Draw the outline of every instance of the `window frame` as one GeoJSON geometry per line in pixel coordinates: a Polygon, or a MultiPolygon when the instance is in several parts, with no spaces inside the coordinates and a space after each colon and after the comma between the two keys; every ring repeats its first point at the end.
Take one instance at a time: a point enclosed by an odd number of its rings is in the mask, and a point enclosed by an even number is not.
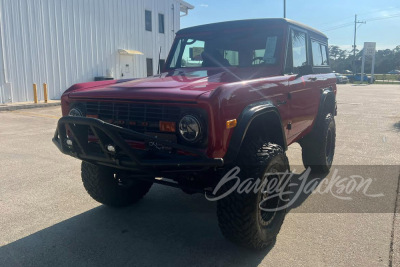
{"type": "Polygon", "coordinates": [[[309,34],[307,30],[302,28],[290,25],[288,28],[287,34],[286,51],[285,61],[284,68],[284,74],[298,74],[294,72],[293,59],[293,48],[292,31],[297,31],[301,32],[305,34],[306,55],[306,64],[310,66],[310,50],[309,48],[310,44],[309,42],[310,38],[309,34]],[[288,69],[288,63],[290,63],[290,72],[288,69]]]}
{"type": "Polygon", "coordinates": [[[152,32],[152,12],[151,10],[147,10],[146,8],[145,13],[145,30],[149,32],[152,32]],[[147,17],[148,19],[147,15],[150,14],[150,18],[149,16],[150,22],[149,27],[148,29],[147,17]]]}
{"type": "MultiPolygon", "coordinates": [[[[311,41],[313,40],[320,44],[321,56],[322,56],[322,48],[321,48],[323,45],[326,49],[326,57],[327,65],[323,65],[317,66],[314,65],[314,61],[312,66],[314,74],[319,74],[328,73],[332,72],[331,65],[330,67],[330,62],[328,44],[327,40],[324,38],[325,39],[320,39],[316,37],[311,37],[310,40],[310,44],[311,46],[311,41]]],[[[311,52],[312,54],[312,51],[311,52]]]]}
{"type": "Polygon", "coordinates": [[[319,40],[315,38],[310,38],[311,50],[311,54],[313,54],[312,42],[315,42],[319,44],[319,48],[321,55],[322,59],[324,59],[323,54],[322,46],[326,47],[325,48],[325,51],[326,65],[315,65],[313,55],[312,58],[312,66],[316,68],[318,68],[329,67],[330,65],[328,50],[328,45],[326,42],[319,40]]]}
{"type": "Polygon", "coordinates": [[[158,32],[161,34],[165,34],[165,15],[162,13],[158,13],[158,32]],[[161,27],[161,20],[162,22],[162,28],[161,27]],[[159,18],[162,17],[162,20],[159,18]],[[161,32],[161,28],[162,30],[161,32]]]}
{"type": "MultiPolygon", "coordinates": [[[[197,35],[187,35],[177,36],[174,41],[170,50],[170,53],[167,59],[166,64],[166,70],[174,70],[178,68],[182,68],[182,57],[186,49],[182,49],[182,45],[187,46],[186,42],[191,39],[198,41],[202,41],[207,42],[201,38],[204,34],[199,34],[197,35]],[[170,66],[175,63],[174,67],[170,66]],[[176,62],[173,61],[176,57],[176,62]],[[176,52],[179,51],[179,54],[176,52]]],[[[276,53],[277,58],[276,62],[272,64],[249,65],[244,67],[270,67],[280,68],[281,64],[281,58],[285,52],[282,47],[285,42],[285,34],[277,31],[276,33],[277,41],[275,55],[276,53]]],[[[239,65],[230,65],[233,67],[242,67],[241,64],[240,50],[236,50],[239,52],[239,57],[238,59],[239,65]]],[[[198,67],[184,67],[187,68],[200,68],[198,67]]],[[[231,51],[237,51],[235,50],[228,50],[231,51]]],[[[212,68],[211,66],[206,68],[212,68]]],[[[223,55],[225,60],[225,55],[223,55]]]]}
{"type": "Polygon", "coordinates": [[[312,39],[310,40],[311,44],[311,48],[312,62],[313,67],[319,67],[324,66],[323,63],[323,58],[322,54],[321,43],[318,41],[314,39],[312,39]],[[319,56],[321,60],[321,64],[316,64],[314,56],[314,53],[317,51],[314,51],[314,44],[317,44],[317,48],[319,51],[319,56]]]}

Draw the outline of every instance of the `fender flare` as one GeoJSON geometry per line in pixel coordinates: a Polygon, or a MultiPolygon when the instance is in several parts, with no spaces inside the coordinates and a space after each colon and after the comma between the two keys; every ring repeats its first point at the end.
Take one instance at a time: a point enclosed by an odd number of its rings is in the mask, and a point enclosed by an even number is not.
{"type": "Polygon", "coordinates": [[[332,87],[327,87],[329,88],[325,88],[321,89],[321,95],[320,102],[316,119],[316,121],[320,121],[318,120],[324,115],[324,111],[328,101],[333,101],[329,99],[333,99],[334,103],[334,106],[333,106],[331,111],[334,116],[337,115],[337,112],[336,97],[332,87]]]}
{"type": "Polygon", "coordinates": [[[283,149],[287,150],[286,136],[285,135],[280,114],[278,110],[271,101],[261,101],[263,102],[258,102],[248,105],[241,113],[238,119],[238,123],[236,128],[235,128],[230,140],[228,149],[226,154],[223,160],[228,164],[235,161],[239,153],[245,137],[252,122],[258,117],[264,115],[270,115],[275,116],[276,120],[279,120],[283,143],[283,149]]]}

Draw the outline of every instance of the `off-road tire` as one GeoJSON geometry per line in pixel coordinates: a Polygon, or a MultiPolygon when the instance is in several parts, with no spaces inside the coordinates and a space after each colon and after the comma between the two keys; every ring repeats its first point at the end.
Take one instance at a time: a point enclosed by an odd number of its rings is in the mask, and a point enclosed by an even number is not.
{"type": "Polygon", "coordinates": [[[153,183],[140,180],[129,180],[129,184],[123,185],[116,179],[117,175],[111,168],[96,165],[86,162],[82,162],[81,169],[81,174],[84,187],[90,196],[97,201],[108,206],[117,207],[123,207],[128,206],[137,202],[148,192],[153,183]]]}
{"type": "Polygon", "coordinates": [[[336,136],[336,129],[334,117],[331,113],[328,113],[318,121],[314,130],[311,134],[301,141],[302,151],[302,157],[305,168],[311,168],[312,172],[321,173],[328,173],[332,165],[335,150],[336,136]]]}
{"type": "MultiPolygon", "coordinates": [[[[262,220],[260,206],[259,208],[261,192],[253,193],[238,193],[236,189],[235,191],[217,202],[217,214],[220,228],[224,236],[229,240],[240,245],[251,249],[260,250],[264,249],[274,242],[282,224],[286,213],[286,208],[275,212],[272,218],[268,221],[268,225],[262,220]]],[[[281,146],[275,144],[267,143],[260,138],[246,138],[239,156],[238,163],[240,170],[239,177],[242,181],[248,178],[257,178],[262,177],[273,169],[278,169],[279,172],[284,172],[289,170],[289,165],[288,160],[281,146]]],[[[228,186],[222,190],[229,190],[230,185],[226,185],[228,186]]],[[[285,205],[281,202],[276,205],[285,205]]]]}

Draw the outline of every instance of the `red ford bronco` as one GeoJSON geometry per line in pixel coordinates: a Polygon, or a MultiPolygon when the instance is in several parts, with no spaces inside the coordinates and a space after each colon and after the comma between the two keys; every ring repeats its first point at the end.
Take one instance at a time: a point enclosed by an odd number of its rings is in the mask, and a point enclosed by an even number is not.
{"type": "MultiPolygon", "coordinates": [[[[285,152],[290,144],[297,142],[301,145],[304,165],[317,171],[328,172],[331,166],[335,149],[336,79],[329,66],[327,37],[319,31],[288,19],[257,19],[210,24],[179,30],[162,73],[146,79],[103,81],[74,85],[62,95],[62,114],[53,141],[63,153],[82,160],[81,174],[84,186],[89,194],[97,201],[109,206],[127,206],[140,200],[149,190],[153,183],[177,187],[188,193],[198,192],[213,196],[216,188],[223,192],[224,188],[218,185],[224,175],[234,167],[240,167],[240,179],[255,178],[266,180],[272,175],[277,178],[290,168],[285,152]]],[[[262,249],[275,240],[285,215],[285,209],[263,209],[262,205],[269,208],[282,206],[282,198],[266,201],[266,191],[246,193],[234,192],[218,200],[217,211],[220,228],[225,237],[232,241],[251,248],[262,249]]]]}

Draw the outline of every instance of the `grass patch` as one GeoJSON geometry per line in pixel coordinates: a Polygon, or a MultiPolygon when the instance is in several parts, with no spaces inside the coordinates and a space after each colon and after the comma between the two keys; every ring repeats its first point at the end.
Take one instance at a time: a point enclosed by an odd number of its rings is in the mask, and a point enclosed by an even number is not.
{"type": "MultiPolygon", "coordinates": [[[[374,74],[375,82],[374,84],[400,84],[400,74],[374,74]]],[[[360,84],[360,81],[356,81],[352,83],[355,84],[360,84]]],[[[363,74],[369,77],[372,75],[368,74],[363,74]]],[[[365,85],[368,82],[364,82],[365,85]]],[[[348,76],[350,76],[349,74],[348,76]]]]}
{"type": "Polygon", "coordinates": [[[375,84],[399,84],[400,86],[400,81],[387,81],[389,80],[383,81],[384,80],[380,81],[375,81],[374,85],[375,84]]]}
{"type": "Polygon", "coordinates": [[[398,74],[375,74],[375,78],[376,80],[393,81],[399,81],[400,77],[400,75],[398,74]]]}

